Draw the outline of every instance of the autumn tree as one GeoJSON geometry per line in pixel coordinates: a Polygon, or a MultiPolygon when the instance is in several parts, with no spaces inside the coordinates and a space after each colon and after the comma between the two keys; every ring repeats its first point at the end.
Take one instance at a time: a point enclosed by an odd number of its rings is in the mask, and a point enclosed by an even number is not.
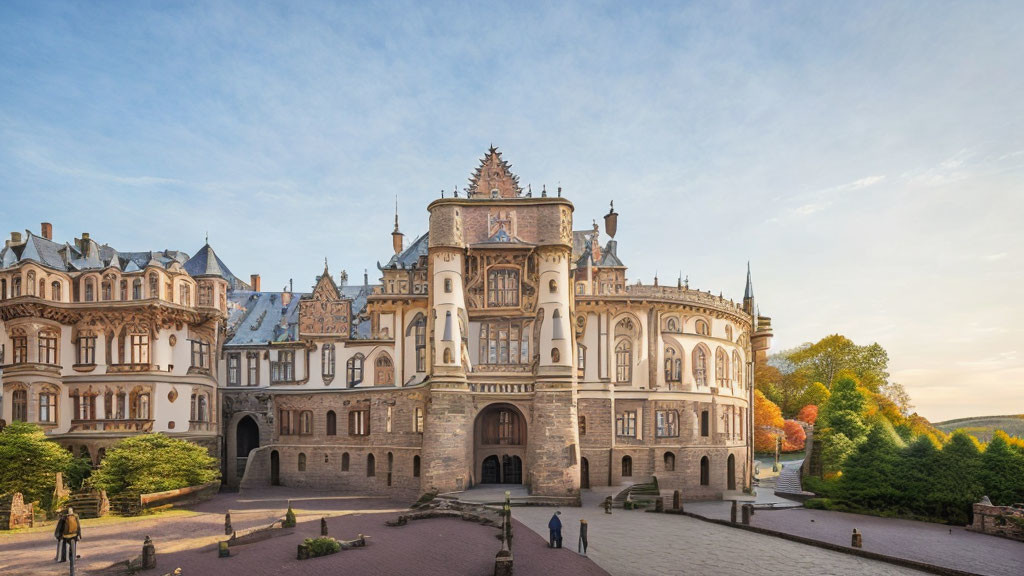
{"type": "Polygon", "coordinates": [[[801,424],[795,420],[785,420],[783,428],[784,430],[784,436],[782,448],[782,452],[793,452],[803,450],[805,446],[806,434],[801,424]]]}
{"type": "Polygon", "coordinates": [[[796,417],[796,420],[812,425],[814,425],[817,419],[819,410],[817,405],[810,404],[803,407],[798,413],[796,417]]]}
{"type": "Polygon", "coordinates": [[[807,344],[800,348],[787,354],[788,359],[795,367],[795,371],[803,371],[811,382],[822,382],[829,390],[845,370],[856,376],[863,386],[873,391],[879,390],[888,380],[888,354],[877,342],[866,346],[858,346],[844,336],[836,334],[825,337],[814,344],[807,344]]]}
{"type": "Polygon", "coordinates": [[[754,404],[755,452],[775,452],[777,439],[782,432],[784,425],[784,420],[779,407],[768,399],[759,390],[755,390],[754,395],[755,399],[754,404]]]}

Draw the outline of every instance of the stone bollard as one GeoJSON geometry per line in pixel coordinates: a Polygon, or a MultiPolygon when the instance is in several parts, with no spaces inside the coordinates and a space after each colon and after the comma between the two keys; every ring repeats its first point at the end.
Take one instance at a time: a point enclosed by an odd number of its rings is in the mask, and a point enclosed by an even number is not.
{"type": "Polygon", "coordinates": [[[225,514],[225,535],[229,536],[234,532],[232,527],[230,511],[225,514]]]}
{"type": "Polygon", "coordinates": [[[862,548],[862,534],[855,528],[852,533],[851,542],[851,546],[855,548],[862,548]]]}
{"type": "Polygon", "coordinates": [[[147,535],[145,538],[142,551],[142,569],[152,569],[156,567],[155,547],[150,537],[147,535]]]}
{"type": "Polygon", "coordinates": [[[737,521],[738,501],[734,500],[732,502],[730,513],[730,522],[734,525],[737,521]]]}
{"type": "Polygon", "coordinates": [[[494,576],[513,576],[513,556],[511,550],[502,550],[497,553],[495,560],[494,576]]]}
{"type": "Polygon", "coordinates": [[[327,518],[323,517],[321,519],[321,536],[323,537],[327,537],[328,535],[328,528],[327,524],[326,519],[327,518]]]}
{"type": "Polygon", "coordinates": [[[675,490],[673,494],[673,507],[672,505],[673,510],[681,510],[681,495],[679,490],[675,490]]]}
{"type": "Polygon", "coordinates": [[[750,519],[754,512],[752,504],[744,504],[741,509],[741,520],[743,525],[750,525],[750,519]]]}

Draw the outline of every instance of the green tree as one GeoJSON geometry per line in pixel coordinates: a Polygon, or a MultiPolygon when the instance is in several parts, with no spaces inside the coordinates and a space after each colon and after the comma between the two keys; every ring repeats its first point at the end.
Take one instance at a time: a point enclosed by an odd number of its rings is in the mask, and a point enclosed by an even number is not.
{"type": "Polygon", "coordinates": [[[829,390],[820,382],[812,382],[804,391],[801,396],[799,401],[801,408],[808,405],[823,406],[828,400],[830,396],[829,390]]]}
{"type": "Polygon", "coordinates": [[[837,380],[832,387],[828,401],[823,406],[823,412],[822,417],[827,419],[829,413],[833,413],[843,411],[849,411],[853,412],[859,416],[862,416],[867,403],[867,399],[863,393],[858,387],[857,379],[846,376],[837,380]]]}
{"type": "Polygon", "coordinates": [[[985,492],[995,505],[1011,505],[1018,502],[1024,502],[1024,456],[1010,446],[1005,439],[1005,433],[1001,434],[997,433],[989,443],[981,459],[981,478],[985,492]]]}
{"type": "Polygon", "coordinates": [[[830,475],[840,472],[846,459],[855,451],[857,444],[841,433],[832,433],[825,435],[822,439],[822,462],[824,473],[830,475]]]}
{"type": "Polygon", "coordinates": [[[865,346],[858,346],[842,335],[835,334],[826,337],[813,344],[807,344],[786,354],[788,361],[794,365],[796,370],[803,371],[811,382],[818,381],[830,389],[844,371],[855,375],[867,389],[876,391],[888,381],[889,374],[887,370],[888,362],[887,352],[877,343],[865,346]]]}
{"type": "Polygon", "coordinates": [[[839,485],[841,497],[862,507],[874,510],[885,510],[899,503],[900,494],[894,482],[896,473],[900,465],[900,451],[893,439],[894,433],[880,424],[872,427],[868,433],[866,439],[845,460],[839,485]]]}
{"type": "Polygon", "coordinates": [[[147,434],[121,440],[107,453],[99,469],[92,476],[93,485],[105,489],[112,497],[124,492],[137,493],[149,493],[169,490],[211,482],[219,477],[216,459],[210,456],[205,448],[184,440],[172,438],[159,434],[147,434]]]}
{"type": "Polygon", "coordinates": [[[982,467],[981,456],[977,441],[961,431],[956,431],[938,455],[933,490],[928,499],[934,508],[934,516],[943,518],[952,523],[962,525],[967,524],[971,517],[972,505],[984,495],[984,487],[980,479],[982,467]]]}
{"type": "Polygon", "coordinates": [[[895,485],[901,496],[900,512],[907,514],[928,516],[934,512],[928,501],[928,497],[934,490],[935,472],[938,465],[939,451],[933,439],[922,434],[908,448],[901,452],[900,463],[894,479],[895,485]]]}
{"type": "Polygon", "coordinates": [[[7,426],[0,433],[0,493],[21,492],[27,502],[39,501],[45,509],[51,509],[56,473],[68,471],[73,459],[70,453],[54,442],[46,439],[44,432],[34,424],[15,421],[7,426]]]}

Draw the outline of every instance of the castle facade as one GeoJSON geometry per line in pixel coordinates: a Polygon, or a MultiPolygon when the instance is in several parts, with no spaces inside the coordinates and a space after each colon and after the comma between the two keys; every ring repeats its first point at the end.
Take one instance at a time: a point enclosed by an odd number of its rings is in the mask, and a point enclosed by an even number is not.
{"type": "Polygon", "coordinates": [[[601,228],[573,229],[573,203],[560,195],[524,191],[498,150],[490,148],[463,193],[429,203],[429,232],[406,243],[395,214],[393,253],[374,284],[333,277],[326,265],[308,293],[262,291],[256,274],[247,283],[235,277],[207,243],[193,258],[176,251],[120,253],[83,235],[72,245],[54,243],[46,223],[40,234],[14,234],[0,254],[0,359],[3,387],[3,419],[37,422],[58,442],[98,461],[109,446],[125,435],[157,431],[203,443],[220,456],[228,486],[284,485],[409,497],[431,490],[456,491],[490,483],[525,484],[533,495],[574,498],[580,489],[657,479],[662,489],[679,489],[686,499],[715,498],[751,487],[753,361],[770,346],[770,319],[757,316],[749,272],[743,301],[736,302],[688,287],[629,283],[615,238],[618,215],[611,209],[601,228]]]}

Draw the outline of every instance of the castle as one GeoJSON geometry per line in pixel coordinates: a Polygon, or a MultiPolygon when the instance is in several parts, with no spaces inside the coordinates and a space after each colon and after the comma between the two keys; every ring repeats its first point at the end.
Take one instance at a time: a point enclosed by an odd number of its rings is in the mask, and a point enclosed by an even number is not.
{"type": "Polygon", "coordinates": [[[83,234],[72,243],[54,243],[49,223],[37,235],[13,233],[0,254],[0,357],[4,421],[32,421],[73,452],[98,462],[114,442],[127,435],[156,431],[201,443],[221,458],[224,482],[231,487],[285,485],[408,497],[430,490],[457,491],[488,483],[525,484],[534,496],[575,497],[581,488],[658,479],[661,489],[679,489],[685,499],[707,499],[750,488],[753,471],[753,364],[771,345],[770,319],[757,316],[749,270],[742,303],[696,290],[679,280],[676,286],[629,284],[615,238],[618,214],[612,208],[600,228],[573,230],[573,203],[557,194],[525,192],[498,151],[491,146],[464,191],[429,203],[429,232],[406,243],[395,214],[392,254],[375,284],[332,277],[326,264],[309,293],[261,291],[259,275],[239,280],[207,243],[193,257],[179,251],[120,252],[83,234]]]}

